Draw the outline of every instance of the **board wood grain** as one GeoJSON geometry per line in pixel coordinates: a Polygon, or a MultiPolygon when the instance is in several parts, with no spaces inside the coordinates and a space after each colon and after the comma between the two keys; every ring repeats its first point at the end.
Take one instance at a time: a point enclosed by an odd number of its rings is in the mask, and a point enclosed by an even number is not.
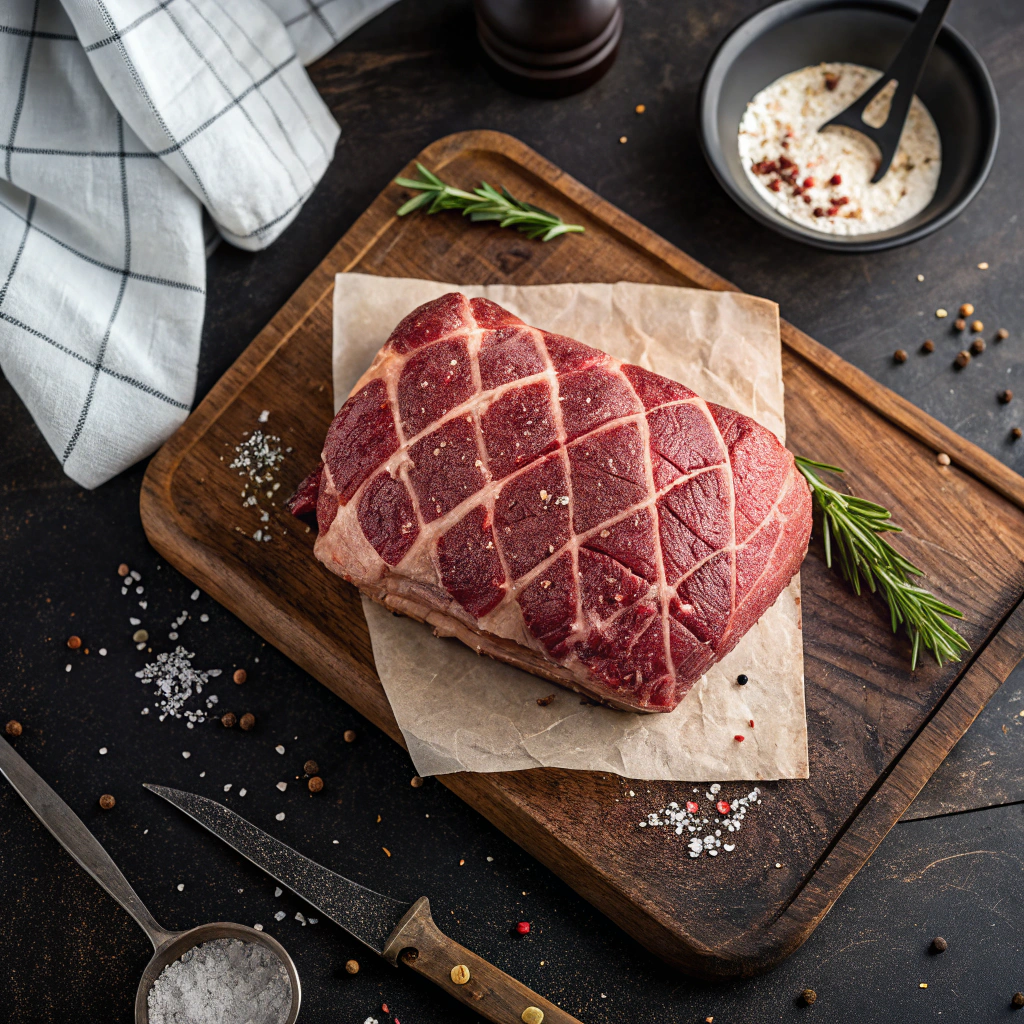
{"type": "MultiPolygon", "coordinates": [[[[962,629],[973,650],[959,665],[924,664],[910,674],[908,643],[892,633],[883,604],[857,597],[824,564],[819,538],[813,538],[802,576],[810,780],[760,784],[763,802],[748,816],[730,855],[689,859],[685,838],[668,830],[637,827],[648,811],[687,798],[690,784],[632,781],[610,775],[549,769],[500,774],[454,774],[440,779],[653,952],[690,973],[717,977],[751,974],[775,964],[803,942],[1019,660],[1024,637],[1024,479],[785,322],[783,358],[789,447],[797,453],[845,466],[847,488],[888,506],[906,530],[895,543],[927,573],[930,588],[966,613],[962,629]],[[948,469],[935,462],[939,450],[951,455],[948,469]]],[[[278,510],[273,517],[273,543],[254,542],[255,518],[241,507],[239,479],[228,467],[234,448],[268,408],[273,429],[292,450],[279,477],[285,495],[316,462],[331,415],[331,296],[335,273],[349,271],[478,283],[538,283],[627,280],[726,290],[733,286],[601,199],[512,137],[481,130],[450,136],[430,145],[417,159],[464,188],[483,178],[586,227],[586,234],[543,244],[497,228],[472,225],[456,215],[394,217],[404,192],[390,184],[248,348],[149,465],[140,505],[147,536],[164,557],[389,735],[403,742],[377,676],[357,592],[313,561],[313,534],[278,510]]],[[[749,786],[726,784],[723,795],[737,796],[749,786]]]]}

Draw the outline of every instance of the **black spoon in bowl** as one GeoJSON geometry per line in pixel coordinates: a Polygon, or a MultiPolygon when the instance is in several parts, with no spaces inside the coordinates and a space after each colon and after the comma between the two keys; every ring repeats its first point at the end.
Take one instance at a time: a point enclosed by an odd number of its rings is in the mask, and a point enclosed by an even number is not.
{"type": "Polygon", "coordinates": [[[897,150],[909,109],[922,75],[927,60],[952,0],[929,0],[897,54],[881,77],[856,100],[820,128],[819,132],[833,126],[846,127],[859,132],[873,141],[881,151],[881,159],[871,182],[878,183],[888,171],[897,150]],[[866,123],[862,117],[866,108],[891,80],[896,80],[897,84],[886,120],[881,126],[875,127],[866,123]]]}

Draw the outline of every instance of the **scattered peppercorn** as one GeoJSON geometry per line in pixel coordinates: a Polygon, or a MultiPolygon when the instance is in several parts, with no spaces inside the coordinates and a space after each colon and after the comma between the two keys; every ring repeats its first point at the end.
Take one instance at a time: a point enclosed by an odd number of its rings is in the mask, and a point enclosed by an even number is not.
{"type": "Polygon", "coordinates": [[[961,350],[957,355],[955,361],[957,366],[962,368],[967,366],[971,360],[971,353],[965,350],[961,350]]]}
{"type": "Polygon", "coordinates": [[[307,785],[310,792],[315,794],[323,790],[324,783],[321,777],[316,775],[309,779],[307,785]]]}
{"type": "Polygon", "coordinates": [[[1019,439],[1022,437],[1022,433],[1024,433],[1020,427],[1014,427],[1011,432],[1014,439],[1019,439]]]}
{"type": "Polygon", "coordinates": [[[812,177],[806,177],[803,182],[803,188],[807,189],[815,187],[817,181],[812,177]]]}
{"type": "Polygon", "coordinates": [[[638,104],[635,108],[635,112],[638,114],[642,114],[645,112],[646,108],[644,104],[638,104]]]}
{"type": "Polygon", "coordinates": [[[738,735],[738,734],[734,736],[734,741],[739,742],[743,742],[745,738],[743,735],[738,735]]]}
{"type": "Polygon", "coordinates": [[[226,728],[231,728],[235,726],[237,722],[236,715],[229,711],[221,716],[221,723],[226,728]]]}
{"type": "Polygon", "coordinates": [[[934,342],[930,339],[926,339],[922,344],[921,349],[926,354],[934,352],[934,342]]]}
{"type": "Polygon", "coordinates": [[[947,453],[939,453],[936,458],[938,464],[942,466],[948,466],[951,464],[951,460],[947,453]]]}
{"type": "Polygon", "coordinates": [[[829,184],[833,186],[838,186],[842,184],[842,178],[841,174],[837,173],[829,179],[829,184]]]}
{"type": "Polygon", "coordinates": [[[353,975],[358,974],[360,967],[358,961],[351,959],[345,963],[345,970],[348,974],[353,975]]]}
{"type": "Polygon", "coordinates": [[[67,641],[67,647],[71,649],[77,649],[81,647],[82,641],[77,635],[71,635],[67,641]]]}
{"type": "Polygon", "coordinates": [[[902,349],[897,349],[892,356],[895,363],[900,364],[905,363],[908,357],[906,351],[902,349]]]}
{"type": "Polygon", "coordinates": [[[422,787],[424,782],[423,778],[417,775],[412,777],[410,781],[410,785],[414,788],[418,788],[422,787]]]}
{"type": "Polygon", "coordinates": [[[1005,328],[1000,328],[997,332],[997,340],[1006,340],[1009,336],[1009,331],[1005,328]]]}
{"type": "Polygon", "coordinates": [[[717,801],[715,806],[719,814],[725,815],[729,813],[731,809],[729,802],[723,799],[717,801]]]}
{"type": "Polygon", "coordinates": [[[971,330],[976,333],[980,333],[984,328],[983,322],[979,320],[974,320],[971,325],[971,330]]]}
{"type": "Polygon", "coordinates": [[[117,573],[121,577],[125,577],[129,574],[130,570],[129,566],[125,563],[121,563],[118,567],[117,573]]]}
{"type": "Polygon", "coordinates": [[[696,814],[699,810],[699,804],[695,801],[686,801],[686,810],[692,814],[696,814]]]}
{"type": "Polygon", "coordinates": [[[303,768],[304,773],[309,776],[313,776],[319,774],[319,766],[315,760],[309,759],[304,763],[303,768]]]}
{"type": "Polygon", "coordinates": [[[932,942],[932,948],[935,952],[940,953],[947,951],[948,945],[947,940],[940,936],[936,936],[932,942]]]}
{"type": "Polygon", "coordinates": [[[242,684],[246,682],[247,678],[247,672],[243,669],[237,669],[233,674],[233,681],[237,684],[242,684]]]}
{"type": "Polygon", "coordinates": [[[967,325],[965,319],[959,318],[954,321],[954,329],[959,332],[965,331],[967,325]]]}
{"type": "Polygon", "coordinates": [[[817,994],[814,989],[807,988],[801,992],[801,998],[805,1005],[810,1006],[814,1005],[817,999],[817,994]]]}
{"type": "Polygon", "coordinates": [[[619,141],[620,144],[624,144],[628,141],[626,136],[622,135],[624,136],[620,136],[619,141]]]}
{"type": "Polygon", "coordinates": [[[974,313],[975,307],[970,303],[963,303],[959,310],[960,316],[965,318],[970,316],[974,313]]]}
{"type": "Polygon", "coordinates": [[[148,630],[143,629],[138,629],[133,633],[132,638],[135,643],[145,643],[149,638],[148,630]]]}
{"type": "Polygon", "coordinates": [[[356,732],[350,729],[343,732],[343,738],[346,743],[351,743],[355,741],[356,737],[356,732]]]}
{"type": "Polygon", "coordinates": [[[747,674],[741,674],[737,676],[737,685],[745,685],[749,682],[747,674]]]}
{"type": "Polygon", "coordinates": [[[520,935],[525,935],[530,933],[531,927],[529,922],[525,921],[521,921],[516,924],[516,932],[520,935]]]}
{"type": "Polygon", "coordinates": [[[545,697],[539,698],[536,701],[537,705],[543,707],[549,706],[555,699],[556,695],[555,694],[551,694],[545,697]]]}
{"type": "Polygon", "coordinates": [[[255,718],[253,714],[249,713],[244,713],[241,717],[239,721],[240,728],[245,731],[251,730],[255,724],[255,718]]]}
{"type": "Polygon", "coordinates": [[[1000,403],[1007,404],[1013,399],[1013,393],[1011,389],[1006,389],[1000,392],[998,396],[1000,403]]]}
{"type": "Polygon", "coordinates": [[[974,354],[980,354],[986,349],[985,341],[980,336],[972,340],[971,349],[974,354]]]}
{"type": "Polygon", "coordinates": [[[1012,997],[1011,1004],[1013,1007],[1018,1009],[1024,1007],[1024,993],[1020,992],[1016,992],[1012,997]]]}
{"type": "Polygon", "coordinates": [[[7,722],[5,729],[7,735],[14,737],[20,736],[22,734],[23,730],[21,723],[16,720],[11,720],[7,722]]]}
{"type": "Polygon", "coordinates": [[[115,805],[116,801],[113,795],[107,794],[103,794],[99,799],[99,806],[104,810],[111,810],[115,805]]]}

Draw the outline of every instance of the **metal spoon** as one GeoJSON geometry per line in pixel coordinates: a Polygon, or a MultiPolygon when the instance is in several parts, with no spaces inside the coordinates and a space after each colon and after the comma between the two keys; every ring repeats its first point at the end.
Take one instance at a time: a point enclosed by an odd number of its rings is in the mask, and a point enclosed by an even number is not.
{"type": "Polygon", "coordinates": [[[897,54],[881,77],[856,100],[820,128],[819,132],[834,126],[846,127],[859,132],[873,141],[881,151],[881,160],[872,179],[871,184],[879,182],[886,174],[896,153],[910,106],[923,72],[924,67],[938,34],[951,0],[929,0],[897,54]],[[879,127],[869,126],[863,119],[864,110],[893,78],[897,83],[886,121],[879,127]]]}
{"type": "Polygon", "coordinates": [[[179,932],[169,931],[157,923],[103,847],[75,814],[7,742],[0,742],[0,770],[33,812],[85,871],[97,882],[128,912],[146,933],[155,950],[140,979],[135,1002],[135,1024],[148,1024],[148,999],[150,988],[166,966],[197,945],[216,939],[233,938],[266,946],[287,969],[293,1001],[285,1024],[294,1024],[299,1012],[301,997],[300,982],[294,962],[278,941],[266,934],[244,925],[226,922],[209,923],[179,932]]]}

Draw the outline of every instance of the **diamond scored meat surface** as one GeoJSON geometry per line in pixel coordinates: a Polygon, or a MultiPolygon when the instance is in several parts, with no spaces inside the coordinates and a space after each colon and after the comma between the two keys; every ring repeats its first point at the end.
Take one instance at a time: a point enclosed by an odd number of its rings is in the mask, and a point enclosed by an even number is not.
{"type": "Polygon", "coordinates": [[[788,585],[805,555],[811,524],[811,496],[790,455],[771,432],[737,412],[704,401],[687,387],[572,340],[529,327],[492,301],[451,293],[417,309],[400,323],[330,425],[320,467],[299,487],[297,511],[315,506],[320,530],[314,553],[323,563],[386,607],[434,625],[435,631],[620,709],[655,712],[672,710],[707,669],[731,650],[788,585]]]}

